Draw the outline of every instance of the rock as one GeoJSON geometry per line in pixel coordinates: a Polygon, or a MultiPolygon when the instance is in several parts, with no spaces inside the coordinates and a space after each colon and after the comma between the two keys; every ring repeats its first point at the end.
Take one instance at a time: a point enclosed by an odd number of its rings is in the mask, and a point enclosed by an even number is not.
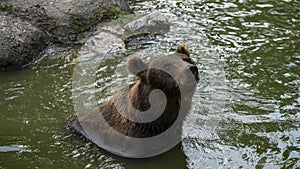
{"type": "Polygon", "coordinates": [[[130,12],[127,1],[121,0],[26,0],[2,0],[0,4],[10,8],[0,8],[0,38],[1,42],[0,47],[0,68],[21,67],[35,60],[46,46],[47,44],[56,42],[63,43],[73,43],[77,42],[90,34],[89,29],[102,21],[121,14],[125,14],[124,10],[130,12]]]}
{"type": "Polygon", "coordinates": [[[35,27],[31,24],[18,18],[13,17],[8,15],[6,16],[0,13],[0,68],[11,67],[21,67],[29,63],[38,58],[39,54],[46,46],[48,42],[48,38],[46,34],[35,27]]]}
{"type": "Polygon", "coordinates": [[[106,27],[102,27],[101,30],[101,31],[105,31],[115,35],[116,36],[120,38],[123,38],[124,34],[124,30],[125,32],[124,28],[123,28],[119,26],[104,26],[106,27]]]}
{"type": "MultiPolygon", "coordinates": [[[[126,23],[121,23],[121,22],[128,19],[125,19],[119,22],[114,21],[103,27],[97,27],[98,31],[94,35],[90,37],[79,52],[79,57],[85,58],[80,61],[90,60],[92,62],[97,62],[102,61],[102,59],[108,58],[121,55],[125,53],[126,51],[125,41],[129,39],[133,39],[132,36],[136,37],[137,36],[141,36],[146,37],[144,40],[147,40],[147,35],[163,34],[168,32],[170,29],[170,23],[165,15],[157,11],[154,12],[139,18],[133,21],[131,20],[126,23]]],[[[136,18],[136,16],[130,16],[130,18],[136,18]]],[[[123,17],[127,18],[128,16],[123,17]]]]}
{"type": "Polygon", "coordinates": [[[129,8],[126,1],[122,0],[26,0],[28,1],[20,0],[6,0],[8,4],[12,4],[15,8],[19,8],[19,10],[15,12],[17,16],[29,22],[45,32],[52,37],[54,41],[65,42],[71,42],[82,39],[82,33],[85,32],[98,23],[98,22],[111,16],[117,15],[125,11],[129,12],[129,8]]]}
{"type": "Polygon", "coordinates": [[[90,51],[100,54],[102,53],[105,54],[114,54],[116,55],[125,53],[126,50],[124,41],[116,36],[110,33],[106,32],[101,32],[95,36],[92,37],[86,42],[85,47],[89,48],[90,51]]]}
{"type": "Polygon", "coordinates": [[[124,35],[125,39],[126,39],[132,36],[142,35],[149,34],[153,35],[154,34],[162,34],[167,33],[170,29],[170,24],[167,17],[163,14],[157,11],[154,12],[139,19],[129,23],[128,24],[124,26],[125,31],[124,35]]]}

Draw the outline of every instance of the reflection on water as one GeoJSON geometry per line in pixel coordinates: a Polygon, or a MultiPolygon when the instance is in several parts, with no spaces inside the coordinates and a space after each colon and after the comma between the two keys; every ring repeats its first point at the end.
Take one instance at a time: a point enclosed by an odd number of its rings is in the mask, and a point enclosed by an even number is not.
{"type": "MultiPolygon", "coordinates": [[[[300,3],[295,0],[283,1],[272,1],[268,0],[260,1],[225,1],[193,0],[183,1],[158,0],[154,1],[137,1],[131,5],[137,13],[144,13],[155,9],[164,12],[171,20],[171,31],[164,36],[159,36],[154,40],[141,46],[130,46],[127,55],[137,55],[145,60],[149,60],[154,56],[174,51],[179,42],[185,43],[189,48],[199,67],[201,78],[193,102],[193,108],[184,125],[183,143],[164,155],[146,160],[131,160],[119,158],[102,151],[88,141],[81,138],[65,127],[65,123],[74,113],[71,93],[72,85],[71,80],[74,60],[77,56],[78,47],[50,47],[45,54],[45,59],[32,68],[10,72],[1,72],[0,77],[0,168],[19,168],[23,166],[46,168],[69,168],[73,167],[80,168],[156,168],[183,168],[185,165],[190,168],[295,168],[300,167],[300,46],[299,41],[300,3]]],[[[104,101],[133,77],[123,77],[123,70],[125,61],[123,57],[103,61],[99,66],[96,92],[100,103],[104,101]]]]}
{"type": "Polygon", "coordinates": [[[21,152],[33,152],[26,147],[28,146],[20,145],[11,145],[9,146],[0,146],[0,152],[8,152],[12,151],[21,152]]]}

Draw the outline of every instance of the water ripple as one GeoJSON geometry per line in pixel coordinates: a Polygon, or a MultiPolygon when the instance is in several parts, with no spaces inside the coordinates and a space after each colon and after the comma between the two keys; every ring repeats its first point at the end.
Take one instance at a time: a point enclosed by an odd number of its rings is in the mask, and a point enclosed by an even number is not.
{"type": "MultiPolygon", "coordinates": [[[[248,1],[226,2],[208,1],[178,1],[167,4],[170,1],[140,2],[136,9],[143,7],[142,11],[153,8],[160,9],[168,13],[172,13],[188,22],[188,27],[177,29],[176,33],[169,36],[175,36],[174,41],[178,40],[182,37],[187,40],[184,36],[195,37],[200,33],[193,31],[193,27],[205,33],[219,53],[215,54],[228,59],[224,65],[226,80],[222,83],[230,87],[217,88],[218,84],[209,82],[216,78],[213,64],[218,65],[218,59],[202,53],[196,48],[191,48],[202,57],[197,60],[201,62],[201,83],[194,98],[195,103],[191,115],[187,120],[184,130],[184,151],[188,157],[188,167],[193,168],[237,168],[267,167],[271,168],[299,166],[299,115],[300,109],[299,102],[300,92],[299,81],[300,75],[299,46],[299,20],[300,4],[295,1],[264,1],[256,2],[248,1]],[[228,95],[223,100],[224,109],[215,109],[219,99],[216,93],[222,93],[228,95]],[[231,100],[230,104],[224,101],[231,100]],[[216,111],[222,112],[220,115],[216,111]]],[[[195,44],[195,39],[191,39],[195,44]]]]}

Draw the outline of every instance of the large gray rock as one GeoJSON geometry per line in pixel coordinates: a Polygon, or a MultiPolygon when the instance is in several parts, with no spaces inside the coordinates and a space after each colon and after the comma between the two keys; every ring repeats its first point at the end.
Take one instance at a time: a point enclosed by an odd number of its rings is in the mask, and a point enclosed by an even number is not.
{"type": "Polygon", "coordinates": [[[40,52],[46,47],[47,43],[51,42],[74,43],[88,35],[91,28],[98,23],[109,18],[113,18],[120,14],[125,14],[125,11],[130,11],[126,0],[45,0],[1,0],[0,4],[9,4],[11,8],[6,12],[4,8],[0,14],[0,69],[12,67],[22,67],[38,58],[40,52]]]}
{"type": "Polygon", "coordinates": [[[79,40],[82,38],[82,33],[88,30],[100,21],[108,18],[113,15],[117,15],[122,12],[129,11],[129,8],[126,1],[122,0],[25,0],[3,0],[12,5],[19,10],[15,11],[15,14],[19,17],[29,22],[45,32],[49,35],[56,41],[63,42],[67,42],[79,40]]]}
{"type": "Polygon", "coordinates": [[[40,52],[47,46],[48,38],[45,33],[41,31],[35,27],[31,24],[27,22],[15,17],[2,15],[0,14],[0,68],[9,67],[21,67],[29,63],[34,60],[38,57],[40,52]]]}

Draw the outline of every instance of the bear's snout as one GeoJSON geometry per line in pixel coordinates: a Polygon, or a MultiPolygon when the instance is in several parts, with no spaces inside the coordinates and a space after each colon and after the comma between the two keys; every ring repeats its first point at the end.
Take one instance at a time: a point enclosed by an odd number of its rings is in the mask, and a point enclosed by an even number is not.
{"type": "Polygon", "coordinates": [[[191,71],[194,77],[197,82],[199,81],[199,74],[197,66],[193,65],[188,67],[189,71],[191,71]]]}

